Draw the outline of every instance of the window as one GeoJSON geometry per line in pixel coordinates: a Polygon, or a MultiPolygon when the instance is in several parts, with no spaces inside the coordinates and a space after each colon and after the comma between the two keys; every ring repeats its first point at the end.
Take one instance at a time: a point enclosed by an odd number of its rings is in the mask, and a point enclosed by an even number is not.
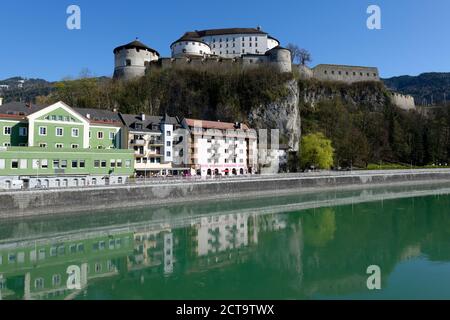
{"type": "Polygon", "coordinates": [[[126,59],[126,66],[131,66],[131,60],[130,59],[126,59]]]}
{"type": "Polygon", "coordinates": [[[56,143],[58,144],[55,144],[55,147],[58,149],[60,149],[64,147],[64,145],[60,143],[56,143]]]}
{"type": "Polygon", "coordinates": [[[104,135],[102,131],[98,131],[100,132],[97,132],[97,138],[99,139],[103,139],[104,135]]]}
{"type": "Polygon", "coordinates": [[[171,141],[167,141],[166,144],[167,147],[171,147],[171,141]]]}
{"type": "Polygon", "coordinates": [[[99,160],[95,160],[94,163],[94,168],[99,168],[100,166],[100,161],[99,160]]]}
{"type": "Polygon", "coordinates": [[[58,169],[60,168],[60,164],[59,160],[53,160],[53,167],[54,169],[58,169]]]}
{"type": "Polygon", "coordinates": [[[19,130],[19,136],[27,136],[28,132],[28,128],[24,127],[20,127],[19,130]]]}
{"type": "Polygon", "coordinates": [[[51,120],[56,121],[57,117],[56,119],[56,115],[52,115],[51,118],[51,120]]]}
{"type": "Polygon", "coordinates": [[[167,151],[166,154],[167,157],[171,157],[171,152],[169,151],[167,151]]]}
{"type": "Polygon", "coordinates": [[[7,126],[9,127],[4,127],[4,135],[11,135],[11,127],[7,126]]]}
{"type": "Polygon", "coordinates": [[[72,128],[72,137],[79,137],[79,129],[77,128],[72,128]]]}
{"type": "Polygon", "coordinates": [[[113,168],[117,167],[116,166],[116,162],[114,159],[110,161],[110,166],[113,168]]]}
{"type": "Polygon", "coordinates": [[[18,169],[19,167],[19,161],[17,160],[11,160],[11,168],[14,169],[18,169]]]}
{"type": "Polygon", "coordinates": [[[55,287],[60,286],[61,282],[61,276],[58,274],[56,274],[52,276],[52,285],[55,287]]]}
{"type": "Polygon", "coordinates": [[[169,129],[166,133],[166,136],[170,137],[171,136],[171,132],[169,129]]]}
{"type": "Polygon", "coordinates": [[[48,160],[46,159],[42,159],[41,162],[41,168],[43,169],[47,169],[48,167],[48,160]]]}
{"type": "Polygon", "coordinates": [[[27,169],[28,163],[27,159],[21,159],[20,162],[20,169],[27,169]]]}
{"type": "Polygon", "coordinates": [[[47,148],[47,143],[40,143],[39,146],[41,148],[47,148]]]}
{"type": "Polygon", "coordinates": [[[131,166],[131,160],[126,160],[125,164],[126,168],[130,168],[131,166]]]}
{"type": "Polygon", "coordinates": [[[40,289],[44,288],[44,279],[42,278],[37,278],[35,281],[35,287],[36,289],[40,289]]]}
{"type": "Polygon", "coordinates": [[[78,149],[79,147],[79,145],[77,144],[72,144],[71,147],[73,149],[78,149]]]}
{"type": "Polygon", "coordinates": [[[11,143],[7,142],[5,142],[4,145],[4,147],[11,147],[11,143]]]}
{"type": "Polygon", "coordinates": [[[57,127],[55,131],[55,135],[58,136],[63,136],[63,128],[57,127]]]}
{"type": "Polygon", "coordinates": [[[59,115],[58,117],[58,121],[63,121],[63,116],[59,115]]]}
{"type": "Polygon", "coordinates": [[[122,161],[123,160],[119,159],[117,161],[117,167],[120,168],[122,167],[122,161]]]}
{"type": "Polygon", "coordinates": [[[78,168],[78,161],[76,160],[72,160],[72,164],[71,167],[74,168],[78,168]]]}
{"type": "Polygon", "coordinates": [[[110,140],[114,140],[115,138],[115,133],[114,132],[110,132],[109,134],[109,138],[110,140]]]}
{"type": "Polygon", "coordinates": [[[101,162],[101,166],[102,168],[106,168],[107,167],[107,163],[106,160],[102,160],[101,162]]]}

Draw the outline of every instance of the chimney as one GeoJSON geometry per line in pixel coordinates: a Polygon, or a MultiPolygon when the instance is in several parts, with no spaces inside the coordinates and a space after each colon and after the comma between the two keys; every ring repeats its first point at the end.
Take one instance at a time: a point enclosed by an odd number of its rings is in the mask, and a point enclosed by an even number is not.
{"type": "Polygon", "coordinates": [[[144,121],[145,121],[145,119],[146,117],[144,113],[141,113],[141,120],[144,121]]]}
{"type": "Polygon", "coordinates": [[[2,105],[3,101],[3,97],[0,97],[0,107],[2,105]]]}

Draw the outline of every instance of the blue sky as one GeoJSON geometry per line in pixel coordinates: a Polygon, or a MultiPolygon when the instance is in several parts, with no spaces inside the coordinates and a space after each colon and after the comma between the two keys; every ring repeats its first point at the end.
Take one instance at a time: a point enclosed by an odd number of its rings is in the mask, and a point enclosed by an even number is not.
{"type": "Polygon", "coordinates": [[[95,0],[25,0],[21,1],[3,0],[0,6],[0,80],[13,76],[36,77],[54,81],[67,76],[77,76],[83,68],[88,68],[96,75],[110,76],[113,71],[113,47],[132,41],[136,37],[165,56],[170,55],[169,44],[188,30],[229,27],[255,27],[259,25],[267,32],[277,38],[285,45],[290,42],[308,49],[313,55],[313,64],[326,63],[378,66],[383,77],[408,74],[415,75],[424,72],[437,71],[450,72],[450,43],[448,39],[450,28],[450,0],[308,0],[249,1],[245,0],[212,1],[184,0],[159,1],[139,0],[117,1],[95,0]],[[82,30],[67,30],[66,25],[66,8],[72,4],[80,5],[81,10],[82,30]],[[367,15],[366,10],[370,4],[380,5],[382,12],[382,30],[369,30],[366,26],[367,15]]]}

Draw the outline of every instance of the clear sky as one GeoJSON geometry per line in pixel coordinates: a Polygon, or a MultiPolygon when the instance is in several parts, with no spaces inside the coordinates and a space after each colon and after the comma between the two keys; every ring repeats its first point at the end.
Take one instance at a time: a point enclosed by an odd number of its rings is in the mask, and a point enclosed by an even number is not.
{"type": "Polygon", "coordinates": [[[450,72],[450,0],[276,0],[231,0],[223,1],[183,0],[159,1],[145,0],[110,1],[102,0],[2,0],[0,6],[0,80],[13,76],[36,77],[54,81],[67,76],[76,76],[86,67],[96,75],[112,76],[113,68],[113,48],[139,37],[141,41],[160,52],[164,57],[170,54],[170,44],[186,31],[228,27],[251,27],[262,26],[263,30],[277,38],[285,45],[290,42],[310,50],[313,57],[312,65],[325,63],[378,66],[382,77],[436,71],[450,72]],[[71,3],[81,7],[81,30],[67,30],[66,25],[66,9],[71,3]],[[381,7],[382,30],[369,30],[366,26],[367,15],[366,10],[372,3],[381,7]]]}

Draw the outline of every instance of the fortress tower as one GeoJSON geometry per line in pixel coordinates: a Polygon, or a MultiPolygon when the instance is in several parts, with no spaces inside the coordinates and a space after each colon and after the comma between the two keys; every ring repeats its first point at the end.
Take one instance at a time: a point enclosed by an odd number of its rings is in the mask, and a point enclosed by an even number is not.
{"type": "Polygon", "coordinates": [[[144,76],[146,68],[151,61],[157,61],[161,55],[157,51],[145,45],[137,39],[136,40],[124,45],[118,47],[114,49],[115,63],[114,78],[128,80],[138,77],[144,76]]]}

